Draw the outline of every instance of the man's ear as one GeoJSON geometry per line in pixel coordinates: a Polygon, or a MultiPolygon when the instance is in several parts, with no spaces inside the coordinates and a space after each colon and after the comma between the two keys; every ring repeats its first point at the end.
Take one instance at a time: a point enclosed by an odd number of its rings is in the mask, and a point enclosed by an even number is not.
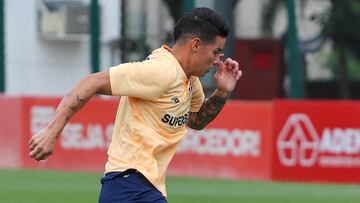
{"type": "Polygon", "coordinates": [[[200,38],[193,38],[191,41],[191,46],[192,52],[197,52],[199,49],[201,45],[201,41],[200,38]]]}

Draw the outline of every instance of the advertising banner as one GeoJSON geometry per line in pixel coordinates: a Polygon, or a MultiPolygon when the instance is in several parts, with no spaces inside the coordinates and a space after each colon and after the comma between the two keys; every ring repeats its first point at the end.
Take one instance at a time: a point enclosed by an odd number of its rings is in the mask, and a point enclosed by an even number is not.
{"type": "MultiPolygon", "coordinates": [[[[189,130],[185,138],[179,146],[176,155],[169,168],[169,174],[178,175],[185,175],[205,177],[222,177],[256,179],[270,179],[270,132],[271,104],[263,102],[231,102],[227,103],[220,115],[205,129],[201,131],[189,130]]],[[[23,98],[23,133],[24,137],[23,152],[23,163],[24,167],[70,170],[103,171],[107,156],[106,152],[111,139],[112,129],[118,102],[117,100],[105,100],[97,98],[93,99],[79,112],[72,118],[64,129],[57,143],[54,154],[46,160],[38,162],[28,157],[27,143],[31,136],[45,127],[55,112],[56,106],[60,103],[60,98],[23,98]]]]}
{"type": "MultiPolygon", "coordinates": [[[[183,140],[179,143],[177,152],[168,169],[168,174],[172,175],[242,179],[279,180],[341,182],[360,182],[360,103],[355,101],[306,101],[275,100],[264,102],[257,102],[229,101],[216,119],[204,129],[199,131],[189,129],[183,140]]],[[[0,167],[22,168],[37,168],[63,170],[74,170],[103,172],[107,157],[107,149],[111,140],[113,125],[118,103],[117,99],[94,98],[70,120],[58,139],[54,154],[46,160],[39,162],[29,158],[28,142],[33,135],[45,127],[55,112],[56,107],[60,102],[60,98],[26,97],[0,97],[0,109],[2,113],[0,117],[0,167]]]]}
{"type": "MultiPolygon", "coordinates": [[[[28,157],[28,147],[26,142],[24,145],[24,149],[23,159],[25,167],[38,168],[36,167],[69,170],[104,171],[104,166],[107,159],[107,149],[111,139],[114,120],[118,103],[118,100],[106,100],[98,98],[93,98],[68,122],[57,142],[54,154],[46,160],[38,162],[28,157]]],[[[60,101],[58,98],[23,98],[24,140],[28,141],[31,136],[45,127],[55,112],[56,108],[60,101]]]]}
{"type": "Polygon", "coordinates": [[[208,126],[204,130],[198,131],[190,129],[178,148],[178,150],[169,168],[169,174],[176,175],[184,175],[206,177],[222,177],[235,178],[258,179],[270,179],[270,164],[271,157],[270,153],[271,113],[271,104],[264,102],[249,102],[231,101],[226,104],[224,108],[217,118],[208,126]]]}
{"type": "Polygon", "coordinates": [[[276,101],[274,104],[274,131],[275,155],[273,158],[273,175],[274,179],[285,180],[313,181],[352,182],[360,182],[360,107],[359,102],[319,101],[276,101]]]}
{"type": "Polygon", "coordinates": [[[16,168],[21,167],[22,161],[22,141],[23,143],[22,134],[22,121],[21,100],[16,97],[12,97],[0,95],[0,156],[0,168],[16,168]]]}

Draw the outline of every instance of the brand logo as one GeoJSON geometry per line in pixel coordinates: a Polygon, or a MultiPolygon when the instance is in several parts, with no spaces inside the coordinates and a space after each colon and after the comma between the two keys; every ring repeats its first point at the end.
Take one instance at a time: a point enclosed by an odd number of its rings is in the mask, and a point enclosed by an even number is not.
{"type": "Polygon", "coordinates": [[[171,102],[174,103],[179,103],[180,102],[178,98],[174,96],[174,97],[171,98],[171,102]]]}
{"type": "Polygon", "coordinates": [[[289,116],[279,134],[277,141],[277,149],[280,163],[285,166],[290,167],[298,165],[302,167],[311,167],[317,164],[321,167],[360,167],[360,129],[354,128],[326,127],[320,131],[320,135],[315,128],[315,125],[307,115],[302,113],[296,113],[289,116]]]}
{"type": "Polygon", "coordinates": [[[310,119],[304,114],[292,114],[287,120],[278,137],[277,145],[280,161],[283,165],[288,166],[294,166],[298,164],[304,167],[308,167],[312,166],[316,162],[318,154],[319,137],[310,119]]]}
{"type": "Polygon", "coordinates": [[[190,81],[189,87],[189,91],[191,95],[192,93],[193,87],[191,78],[190,80],[189,83],[190,81]]]}
{"type": "Polygon", "coordinates": [[[179,116],[178,117],[170,115],[171,114],[166,114],[162,117],[161,121],[164,123],[166,123],[170,125],[171,126],[179,126],[179,127],[187,123],[188,120],[190,115],[190,112],[187,112],[186,114],[179,116]]]}

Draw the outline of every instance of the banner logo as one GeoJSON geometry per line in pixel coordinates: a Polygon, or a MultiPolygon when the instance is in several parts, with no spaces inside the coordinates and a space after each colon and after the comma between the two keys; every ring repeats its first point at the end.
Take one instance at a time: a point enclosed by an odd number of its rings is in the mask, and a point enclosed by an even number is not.
{"type": "Polygon", "coordinates": [[[335,127],[326,126],[325,128],[316,130],[315,125],[306,114],[300,113],[296,113],[291,115],[290,115],[280,132],[277,141],[277,149],[280,163],[284,166],[289,167],[299,166],[304,167],[310,167],[317,165],[320,167],[333,167],[356,168],[360,168],[360,128],[333,126],[335,127]]]}
{"type": "Polygon", "coordinates": [[[318,150],[320,139],[318,134],[315,129],[314,125],[306,114],[297,113],[291,115],[287,120],[278,137],[277,143],[277,147],[280,161],[284,166],[294,166],[298,164],[304,167],[311,167],[316,163],[319,151],[318,150]]]}

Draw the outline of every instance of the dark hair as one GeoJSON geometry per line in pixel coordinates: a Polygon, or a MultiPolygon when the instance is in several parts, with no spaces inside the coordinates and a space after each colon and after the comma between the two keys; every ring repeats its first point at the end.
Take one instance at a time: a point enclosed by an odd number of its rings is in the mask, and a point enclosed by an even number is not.
{"type": "Polygon", "coordinates": [[[223,17],[214,11],[208,8],[195,8],[184,14],[176,24],[174,28],[174,40],[176,41],[196,37],[200,38],[203,42],[213,42],[217,36],[227,37],[229,30],[229,26],[223,17]]]}

